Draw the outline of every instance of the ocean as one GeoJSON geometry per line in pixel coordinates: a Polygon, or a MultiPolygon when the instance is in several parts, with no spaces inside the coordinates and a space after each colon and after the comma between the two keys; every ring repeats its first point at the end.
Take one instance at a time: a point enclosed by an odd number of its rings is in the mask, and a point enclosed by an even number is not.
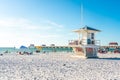
{"type": "Polygon", "coordinates": [[[12,47],[0,47],[0,53],[11,53],[22,52],[26,51],[24,52],[37,52],[38,50],[39,53],[43,53],[56,52],[72,52],[73,51],[71,47],[42,47],[41,49],[33,48],[21,48],[23,49],[12,47]]]}

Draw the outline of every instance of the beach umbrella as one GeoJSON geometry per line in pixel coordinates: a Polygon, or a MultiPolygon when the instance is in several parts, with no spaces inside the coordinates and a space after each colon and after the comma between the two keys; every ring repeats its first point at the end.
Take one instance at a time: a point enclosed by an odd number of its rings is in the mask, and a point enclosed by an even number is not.
{"type": "Polygon", "coordinates": [[[21,49],[27,49],[27,47],[22,45],[20,48],[21,49]]]}
{"type": "Polygon", "coordinates": [[[29,49],[27,47],[22,45],[22,47],[21,45],[19,51],[20,49],[20,53],[21,52],[27,51],[28,53],[29,49]]]}

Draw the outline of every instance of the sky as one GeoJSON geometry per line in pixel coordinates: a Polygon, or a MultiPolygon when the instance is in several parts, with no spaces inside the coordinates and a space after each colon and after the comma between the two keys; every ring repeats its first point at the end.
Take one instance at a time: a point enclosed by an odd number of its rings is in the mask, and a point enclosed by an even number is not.
{"type": "Polygon", "coordinates": [[[53,44],[62,46],[67,45],[68,45],[68,40],[73,40],[78,38],[77,34],[72,32],[72,30],[78,29],[84,27],[84,25],[87,25],[93,28],[95,28],[101,30],[101,32],[96,34],[96,39],[101,41],[101,45],[108,45],[109,42],[118,42],[119,45],[120,43],[120,35],[119,37],[120,31],[120,1],[118,0],[0,0],[0,47],[19,47],[22,45],[28,46],[31,44],[35,44],[36,46],[44,44],[48,45],[53,44]],[[83,13],[82,17],[83,19],[81,22],[81,4],[83,7],[83,13]]]}

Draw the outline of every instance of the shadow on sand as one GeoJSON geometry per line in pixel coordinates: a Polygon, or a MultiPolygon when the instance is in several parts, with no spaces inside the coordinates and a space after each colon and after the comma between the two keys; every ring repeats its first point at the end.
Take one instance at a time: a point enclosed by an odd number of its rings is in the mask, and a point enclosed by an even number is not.
{"type": "Polygon", "coordinates": [[[111,58],[107,57],[109,58],[101,58],[97,57],[99,58],[87,58],[90,59],[94,59],[105,60],[120,60],[120,58],[116,57],[111,58]]]}

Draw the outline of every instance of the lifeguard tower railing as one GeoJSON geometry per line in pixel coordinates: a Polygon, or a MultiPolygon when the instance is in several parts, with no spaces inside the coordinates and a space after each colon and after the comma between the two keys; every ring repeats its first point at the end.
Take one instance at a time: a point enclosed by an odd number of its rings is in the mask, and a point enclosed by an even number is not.
{"type": "Polygon", "coordinates": [[[100,40],[93,40],[89,42],[87,40],[83,39],[82,40],[78,41],[80,40],[69,40],[68,43],[70,44],[67,44],[71,46],[74,45],[95,45],[100,46],[100,40]]]}

